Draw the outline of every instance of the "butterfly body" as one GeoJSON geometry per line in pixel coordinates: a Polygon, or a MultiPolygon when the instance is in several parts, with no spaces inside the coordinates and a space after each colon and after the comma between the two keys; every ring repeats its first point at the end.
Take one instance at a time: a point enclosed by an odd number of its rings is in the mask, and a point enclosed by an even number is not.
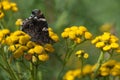
{"type": "Polygon", "coordinates": [[[22,27],[22,31],[23,31],[31,36],[31,40],[40,44],[51,43],[52,41],[52,40],[49,36],[48,28],[48,24],[44,16],[40,10],[36,9],[34,11],[33,9],[31,16],[25,20],[23,22],[22,27]]]}

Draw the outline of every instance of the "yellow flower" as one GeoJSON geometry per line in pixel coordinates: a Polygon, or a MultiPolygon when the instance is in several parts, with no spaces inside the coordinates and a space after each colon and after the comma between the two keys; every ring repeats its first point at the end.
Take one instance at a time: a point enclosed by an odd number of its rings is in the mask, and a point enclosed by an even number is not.
{"type": "Polygon", "coordinates": [[[92,72],[92,66],[90,65],[85,65],[83,68],[83,75],[91,74],[92,72]]]}
{"type": "Polygon", "coordinates": [[[76,36],[77,35],[80,36],[78,35],[83,35],[84,32],[79,29],[74,32],[76,32],[76,36]]]}
{"type": "Polygon", "coordinates": [[[73,26],[69,28],[71,29],[70,30],[74,31],[78,30],[78,27],[77,26],[73,26]]]}
{"type": "Polygon", "coordinates": [[[92,34],[89,32],[85,32],[85,39],[91,39],[92,38],[92,34]]]}
{"type": "Polygon", "coordinates": [[[8,37],[6,37],[5,42],[8,46],[9,45],[13,44],[13,42],[10,36],[8,37]]]}
{"type": "Polygon", "coordinates": [[[79,30],[83,31],[83,32],[87,31],[87,28],[84,26],[79,26],[79,30]]]}
{"type": "Polygon", "coordinates": [[[45,49],[41,46],[39,45],[34,47],[34,52],[37,54],[41,54],[44,50],[45,49]]]}
{"type": "Polygon", "coordinates": [[[120,53],[120,47],[118,47],[116,51],[116,52],[120,53]]]}
{"type": "Polygon", "coordinates": [[[74,31],[70,31],[69,34],[69,38],[71,39],[75,39],[76,37],[75,32],[74,31]]]}
{"type": "Polygon", "coordinates": [[[86,59],[89,57],[88,53],[84,53],[83,57],[86,59]]]}
{"type": "Polygon", "coordinates": [[[14,51],[16,50],[15,45],[11,45],[11,47],[10,45],[8,49],[13,52],[14,51]]]}
{"type": "Polygon", "coordinates": [[[49,27],[48,30],[50,32],[54,31],[52,29],[52,28],[49,27]]]}
{"type": "Polygon", "coordinates": [[[3,9],[5,10],[9,10],[11,7],[10,3],[7,1],[2,1],[3,9]]]}
{"type": "Polygon", "coordinates": [[[65,27],[64,32],[69,32],[70,30],[70,28],[66,28],[65,27]]]}
{"type": "Polygon", "coordinates": [[[59,37],[57,35],[53,35],[52,37],[51,35],[51,39],[55,41],[56,42],[60,41],[59,40],[59,37]]]}
{"type": "Polygon", "coordinates": [[[20,36],[19,41],[20,44],[25,44],[29,41],[31,37],[30,36],[26,34],[25,36],[20,36]]]}
{"type": "Polygon", "coordinates": [[[99,36],[97,37],[90,42],[93,44],[94,44],[98,42],[100,40],[101,36],[99,36]]]}
{"type": "Polygon", "coordinates": [[[114,76],[119,76],[120,74],[120,70],[114,67],[110,72],[111,75],[114,76]]]}
{"type": "Polygon", "coordinates": [[[111,49],[111,46],[109,45],[107,45],[102,48],[104,49],[102,50],[107,51],[111,49]]]}
{"type": "Polygon", "coordinates": [[[32,56],[32,61],[34,64],[37,60],[38,59],[34,56],[32,56]]]}
{"type": "Polygon", "coordinates": [[[19,11],[17,10],[19,9],[15,6],[16,7],[12,7],[12,10],[15,12],[19,11]]]}
{"type": "Polygon", "coordinates": [[[50,37],[54,35],[54,32],[50,31],[49,30],[49,35],[50,37]]]}
{"type": "Polygon", "coordinates": [[[65,75],[63,78],[63,80],[74,80],[75,78],[73,74],[73,71],[71,70],[69,70],[65,75]]]}
{"type": "Polygon", "coordinates": [[[81,55],[84,51],[85,50],[80,50],[75,53],[77,55],[81,55]]]}
{"type": "Polygon", "coordinates": [[[96,45],[97,48],[100,48],[106,45],[105,44],[104,42],[97,42],[96,45]]]}
{"type": "Polygon", "coordinates": [[[0,10],[0,19],[4,17],[4,13],[0,10]]]}
{"type": "Polygon", "coordinates": [[[101,66],[100,71],[101,76],[108,76],[110,71],[109,68],[103,67],[102,68],[101,66]]]}
{"type": "Polygon", "coordinates": [[[13,52],[22,45],[18,44],[14,44],[16,45],[10,45],[8,49],[9,50],[13,52]]]}
{"type": "Polygon", "coordinates": [[[48,54],[44,53],[45,54],[38,55],[39,60],[42,61],[47,61],[49,58],[48,54]]]}
{"type": "Polygon", "coordinates": [[[15,23],[16,26],[21,26],[22,24],[22,19],[17,19],[17,21],[15,23]]]}
{"type": "Polygon", "coordinates": [[[117,42],[119,40],[116,36],[112,35],[111,34],[110,39],[111,44],[113,42],[117,42]]]}
{"type": "Polygon", "coordinates": [[[27,51],[28,49],[28,47],[24,46],[20,46],[19,48],[24,51],[27,51]]]}
{"type": "Polygon", "coordinates": [[[82,57],[86,59],[89,57],[88,53],[85,53],[84,50],[79,50],[74,54],[79,58],[81,58],[82,57]]]}
{"type": "Polygon", "coordinates": [[[105,33],[101,36],[101,40],[104,41],[108,41],[110,38],[110,33],[108,32],[103,32],[105,33]]]}
{"type": "Polygon", "coordinates": [[[34,52],[35,54],[34,49],[29,49],[28,52],[28,54],[34,54],[34,52]]]}
{"type": "Polygon", "coordinates": [[[75,78],[80,76],[81,72],[81,70],[79,69],[75,69],[77,70],[70,70],[64,75],[63,80],[74,80],[75,78]]]}
{"type": "Polygon", "coordinates": [[[13,54],[14,57],[17,58],[21,57],[23,54],[24,53],[23,50],[22,51],[19,47],[13,54]]]}
{"type": "Polygon", "coordinates": [[[28,42],[27,42],[26,46],[29,48],[33,48],[36,44],[34,42],[30,41],[28,42]]]}
{"type": "Polygon", "coordinates": [[[16,31],[11,35],[17,36],[21,36],[27,34],[22,31],[18,30],[16,31]]]}
{"type": "Polygon", "coordinates": [[[17,6],[16,3],[12,2],[10,3],[11,7],[13,7],[17,6]]]}
{"type": "Polygon", "coordinates": [[[54,49],[52,45],[50,44],[45,44],[44,49],[49,52],[54,52],[54,49]]]}
{"type": "Polygon", "coordinates": [[[66,38],[70,35],[69,34],[68,32],[64,32],[60,35],[64,38],[66,38]]]}
{"type": "Polygon", "coordinates": [[[112,30],[113,25],[108,23],[105,24],[100,27],[100,31],[103,32],[110,32],[111,28],[112,30]]]}
{"type": "Polygon", "coordinates": [[[78,44],[81,43],[81,39],[77,37],[74,39],[74,42],[78,44]]]}
{"type": "Polygon", "coordinates": [[[111,48],[114,48],[115,49],[119,47],[119,44],[117,43],[112,43],[110,44],[111,48]]]}
{"type": "Polygon", "coordinates": [[[3,29],[2,32],[5,36],[6,35],[10,33],[10,30],[6,29],[3,29]]]}

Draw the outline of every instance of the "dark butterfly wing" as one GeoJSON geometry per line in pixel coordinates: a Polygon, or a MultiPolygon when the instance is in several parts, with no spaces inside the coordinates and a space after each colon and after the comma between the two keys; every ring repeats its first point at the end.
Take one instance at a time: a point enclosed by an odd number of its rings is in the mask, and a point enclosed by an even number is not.
{"type": "Polygon", "coordinates": [[[22,27],[22,31],[23,31],[31,36],[31,40],[40,44],[51,43],[54,41],[49,37],[48,26],[48,24],[44,16],[40,10],[36,9],[34,11],[33,9],[31,16],[25,20],[23,22],[22,27]]]}

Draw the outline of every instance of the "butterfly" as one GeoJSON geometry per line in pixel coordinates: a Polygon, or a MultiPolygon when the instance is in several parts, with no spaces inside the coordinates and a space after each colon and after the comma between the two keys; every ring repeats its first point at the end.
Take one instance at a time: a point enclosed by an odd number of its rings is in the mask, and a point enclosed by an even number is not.
{"type": "Polygon", "coordinates": [[[53,41],[49,36],[48,28],[48,24],[42,12],[38,9],[34,9],[31,13],[30,17],[29,17],[23,21],[21,30],[26,33],[30,35],[31,37],[31,41],[41,44],[52,43],[53,41]]]}

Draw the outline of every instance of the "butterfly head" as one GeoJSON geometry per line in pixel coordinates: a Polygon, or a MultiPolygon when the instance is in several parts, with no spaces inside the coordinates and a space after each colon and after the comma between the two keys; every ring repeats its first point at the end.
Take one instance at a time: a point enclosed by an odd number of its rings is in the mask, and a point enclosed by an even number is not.
{"type": "Polygon", "coordinates": [[[42,13],[39,9],[34,9],[31,14],[30,18],[39,19],[40,18],[44,18],[44,17],[42,13]]]}

